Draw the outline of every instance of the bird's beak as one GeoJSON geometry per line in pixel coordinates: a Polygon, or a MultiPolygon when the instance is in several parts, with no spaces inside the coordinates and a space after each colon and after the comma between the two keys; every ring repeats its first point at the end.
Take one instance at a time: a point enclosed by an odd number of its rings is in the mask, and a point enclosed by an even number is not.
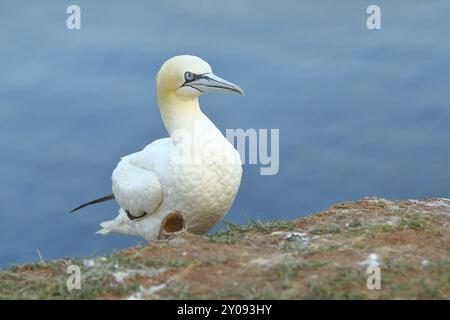
{"type": "Polygon", "coordinates": [[[243,90],[238,86],[217,76],[212,73],[207,73],[198,76],[198,78],[185,84],[185,86],[190,86],[195,88],[200,91],[205,93],[208,92],[213,92],[226,93],[240,95],[244,95],[243,90]]]}

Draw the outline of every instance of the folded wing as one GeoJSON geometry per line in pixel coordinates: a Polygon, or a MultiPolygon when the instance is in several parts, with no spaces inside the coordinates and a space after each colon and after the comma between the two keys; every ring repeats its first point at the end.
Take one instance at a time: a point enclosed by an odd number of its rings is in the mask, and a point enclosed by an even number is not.
{"type": "Polygon", "coordinates": [[[161,171],[168,167],[167,163],[170,153],[171,139],[161,139],[154,142],[141,151],[122,158],[112,174],[112,189],[116,200],[130,218],[138,218],[155,212],[163,200],[163,192],[160,177],[165,175],[161,171]]]}

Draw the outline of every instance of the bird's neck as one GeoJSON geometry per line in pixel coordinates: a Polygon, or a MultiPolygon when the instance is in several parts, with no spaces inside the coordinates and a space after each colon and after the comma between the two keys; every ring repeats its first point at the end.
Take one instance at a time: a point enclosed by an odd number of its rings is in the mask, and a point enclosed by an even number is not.
{"type": "Polygon", "coordinates": [[[178,131],[187,131],[191,132],[195,130],[197,126],[216,128],[212,122],[202,112],[199,105],[198,97],[181,97],[171,93],[167,94],[158,92],[158,102],[163,122],[171,138],[178,131]]]}

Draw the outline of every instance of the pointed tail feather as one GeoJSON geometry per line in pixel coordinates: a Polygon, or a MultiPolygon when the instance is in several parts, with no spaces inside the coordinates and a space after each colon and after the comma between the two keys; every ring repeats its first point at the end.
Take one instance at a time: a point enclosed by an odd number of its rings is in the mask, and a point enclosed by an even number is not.
{"type": "Polygon", "coordinates": [[[83,208],[87,206],[103,202],[115,199],[114,195],[112,194],[105,196],[91,201],[83,204],[75,208],[70,211],[71,213],[83,208]]]}

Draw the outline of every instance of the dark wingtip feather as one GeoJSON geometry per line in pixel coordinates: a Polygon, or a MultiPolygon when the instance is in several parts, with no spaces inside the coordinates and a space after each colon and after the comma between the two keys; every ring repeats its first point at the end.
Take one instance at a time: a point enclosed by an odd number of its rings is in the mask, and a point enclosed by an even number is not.
{"type": "Polygon", "coordinates": [[[107,201],[115,199],[114,195],[113,194],[109,194],[111,195],[104,196],[100,198],[90,201],[79,206],[71,210],[70,213],[72,213],[85,207],[91,205],[107,201]]]}

